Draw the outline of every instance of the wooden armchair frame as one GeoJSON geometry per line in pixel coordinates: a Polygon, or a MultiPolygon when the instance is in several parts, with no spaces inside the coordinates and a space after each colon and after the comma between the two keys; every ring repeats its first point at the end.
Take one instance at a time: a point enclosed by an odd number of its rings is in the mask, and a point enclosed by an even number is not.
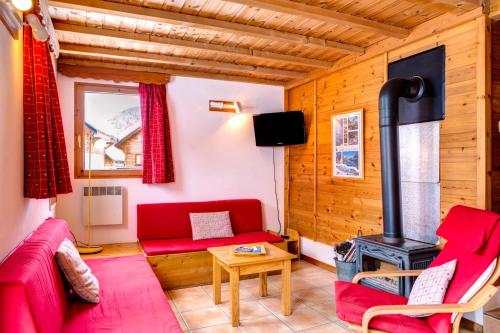
{"type": "MultiPolygon", "coordinates": [[[[380,315],[401,314],[405,315],[410,314],[441,313],[458,313],[452,324],[452,333],[458,333],[461,319],[465,313],[476,311],[482,307],[494,296],[498,289],[495,285],[500,276],[500,255],[497,259],[495,271],[487,282],[467,303],[461,304],[420,305],[392,305],[376,306],[367,310],[363,316],[362,326],[349,324],[349,329],[366,333],[386,333],[379,330],[369,329],[369,322],[375,317],[380,315]]],[[[381,277],[389,277],[418,276],[423,270],[409,270],[407,271],[385,272],[365,272],[359,273],[353,278],[353,283],[357,283],[364,278],[381,277]]]]}

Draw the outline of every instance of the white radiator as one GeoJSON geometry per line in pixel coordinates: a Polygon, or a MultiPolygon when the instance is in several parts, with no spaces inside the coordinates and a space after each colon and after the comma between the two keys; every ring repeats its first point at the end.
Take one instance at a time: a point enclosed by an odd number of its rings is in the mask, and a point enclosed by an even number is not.
{"type": "MultiPolygon", "coordinates": [[[[123,224],[123,187],[119,186],[110,186],[106,187],[92,187],[91,206],[91,226],[104,225],[118,225],[123,224]]],[[[83,192],[83,215],[82,224],[87,226],[88,206],[88,187],[84,187],[83,192]]]]}

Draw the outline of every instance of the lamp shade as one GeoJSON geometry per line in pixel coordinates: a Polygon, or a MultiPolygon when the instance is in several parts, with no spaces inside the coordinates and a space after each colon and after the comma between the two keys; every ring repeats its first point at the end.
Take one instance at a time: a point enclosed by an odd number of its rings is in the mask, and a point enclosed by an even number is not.
{"type": "Polygon", "coordinates": [[[241,112],[241,108],[238,102],[236,101],[228,101],[210,100],[209,103],[209,111],[220,112],[236,113],[240,113],[241,112]]]}

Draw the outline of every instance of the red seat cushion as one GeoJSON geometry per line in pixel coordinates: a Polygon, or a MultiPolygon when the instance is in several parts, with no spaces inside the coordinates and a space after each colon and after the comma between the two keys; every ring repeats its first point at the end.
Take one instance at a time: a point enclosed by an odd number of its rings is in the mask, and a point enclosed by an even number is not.
{"type": "MultiPolygon", "coordinates": [[[[353,324],[361,325],[364,313],[371,307],[382,305],[403,305],[407,304],[407,298],[360,285],[342,281],[335,281],[335,288],[336,310],[339,319],[349,322],[353,324]]],[[[433,329],[428,325],[426,321],[418,318],[414,318],[403,315],[383,315],[373,318],[370,322],[370,328],[377,329],[388,332],[401,333],[435,333],[433,329]]]]}
{"type": "Polygon", "coordinates": [[[251,243],[263,242],[274,243],[283,242],[282,238],[273,234],[263,231],[256,232],[250,232],[237,234],[233,237],[197,240],[190,238],[164,239],[158,240],[141,240],[140,243],[145,253],[149,256],[169,254],[191,252],[206,251],[208,247],[213,247],[251,243]]]}
{"type": "Polygon", "coordinates": [[[177,320],[166,298],[156,277],[144,257],[139,255],[132,256],[85,260],[100,282],[100,304],[85,303],[75,297],[71,297],[62,332],[93,333],[128,332],[151,332],[178,333],[182,332],[177,320]]]}

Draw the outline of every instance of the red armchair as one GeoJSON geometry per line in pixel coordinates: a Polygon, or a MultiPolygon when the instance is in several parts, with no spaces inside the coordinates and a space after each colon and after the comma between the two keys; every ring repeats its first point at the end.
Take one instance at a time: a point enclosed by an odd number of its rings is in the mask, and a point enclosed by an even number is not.
{"type": "Polygon", "coordinates": [[[348,322],[351,330],[367,333],[371,332],[440,333],[459,332],[459,326],[464,313],[478,310],[493,297],[497,290],[495,284],[500,275],[499,253],[500,247],[500,215],[490,212],[456,205],[449,213],[437,231],[438,235],[447,240],[446,245],[430,267],[438,266],[456,258],[457,265],[454,277],[449,286],[442,305],[407,305],[407,298],[359,285],[357,282],[364,278],[379,277],[418,276],[422,271],[401,271],[388,273],[368,272],[357,274],[351,283],[336,280],[335,286],[336,310],[339,318],[348,322]],[[433,312],[431,316],[420,318],[410,317],[406,314],[424,314],[433,312]]]}

